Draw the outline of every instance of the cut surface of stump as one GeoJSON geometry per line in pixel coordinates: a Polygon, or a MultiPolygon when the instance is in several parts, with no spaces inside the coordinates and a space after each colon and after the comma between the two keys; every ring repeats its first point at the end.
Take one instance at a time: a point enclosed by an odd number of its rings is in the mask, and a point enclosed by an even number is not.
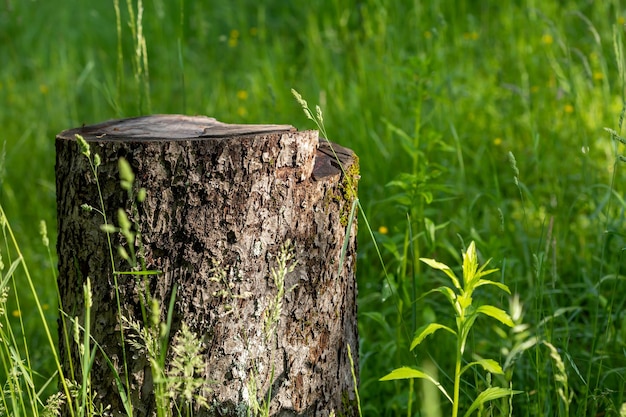
{"type": "MultiPolygon", "coordinates": [[[[231,125],[203,116],[158,115],[116,120],[64,131],[56,137],[59,277],[62,314],[59,327],[64,370],[68,378],[72,361],[75,381],[80,381],[79,350],[75,343],[66,344],[63,329],[72,329],[72,318],[85,325],[83,287],[89,277],[92,296],[90,332],[120,376],[136,416],[156,415],[155,393],[163,379],[153,375],[147,348],[142,348],[141,331],[150,329],[167,344],[165,375],[175,378],[176,345],[187,327],[200,339],[202,366],[193,371],[193,397],[171,397],[169,407],[190,408],[195,415],[222,416],[256,415],[254,406],[269,401],[271,416],[298,416],[356,415],[356,405],[347,345],[351,347],[358,373],[356,309],[356,220],[354,210],[359,161],[351,150],[318,138],[318,131],[298,131],[290,125],[231,125]],[[120,186],[119,159],[127,160],[135,176],[130,191],[120,186]],[[100,164],[94,171],[75,138],[78,133],[88,142],[92,161],[99,158],[100,164]],[[125,216],[130,220],[130,242],[123,226],[125,216]],[[171,323],[168,333],[152,322],[171,323]],[[141,189],[146,191],[145,201],[136,201],[141,189]],[[109,235],[101,229],[105,218],[109,226],[109,235]]],[[[98,353],[91,372],[92,389],[97,393],[96,403],[111,407],[113,415],[126,414],[115,378],[103,355],[98,353]]]]}

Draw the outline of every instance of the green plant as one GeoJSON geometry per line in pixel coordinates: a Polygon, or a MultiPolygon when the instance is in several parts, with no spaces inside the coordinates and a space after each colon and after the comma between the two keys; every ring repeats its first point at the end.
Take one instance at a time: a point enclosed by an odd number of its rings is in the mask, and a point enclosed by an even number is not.
{"type": "MultiPolygon", "coordinates": [[[[56,415],[68,398],[72,398],[74,391],[70,383],[64,378],[51,330],[47,323],[44,311],[44,304],[39,298],[28,266],[17,241],[16,236],[6,216],[4,209],[0,204],[0,233],[2,237],[2,244],[0,248],[0,371],[6,377],[0,389],[0,415],[56,415]],[[20,288],[26,286],[34,301],[36,314],[32,314],[39,322],[46,336],[46,343],[36,347],[40,350],[49,351],[56,369],[56,374],[47,379],[41,388],[37,388],[36,381],[41,377],[32,365],[32,350],[24,331],[24,325],[20,310],[21,303],[20,297],[23,293],[20,288]],[[61,377],[61,391],[45,399],[43,390],[55,380],[57,375],[61,377]],[[9,295],[12,295],[12,301],[17,309],[12,311],[19,320],[18,332],[12,326],[8,307],[9,295]]],[[[45,224],[41,228],[43,243],[47,248],[49,244],[45,224]]],[[[70,406],[70,416],[76,415],[70,406]]]]}
{"type": "Polygon", "coordinates": [[[355,367],[350,344],[346,344],[348,356],[351,366],[351,371],[354,387],[358,412],[359,417],[363,416],[362,412],[361,403],[359,392],[355,367]]]}
{"type": "Polygon", "coordinates": [[[282,313],[283,305],[283,299],[286,293],[291,292],[295,287],[285,289],[285,278],[289,273],[293,272],[298,262],[294,260],[295,256],[295,251],[289,238],[281,247],[275,259],[277,264],[277,268],[271,267],[271,274],[272,280],[277,290],[274,299],[270,300],[267,311],[265,313],[264,318],[263,329],[266,343],[272,341],[276,336],[276,327],[282,313]]]}
{"type": "MultiPolygon", "coordinates": [[[[175,335],[171,343],[167,341],[172,323],[164,323],[160,322],[161,308],[156,298],[152,300],[149,310],[151,318],[149,323],[145,324],[137,320],[124,319],[124,329],[131,331],[127,342],[134,347],[136,351],[146,356],[149,359],[154,385],[157,416],[193,416],[194,405],[205,408],[209,406],[205,396],[209,392],[205,380],[196,376],[203,372],[206,364],[202,354],[204,343],[200,337],[189,329],[186,323],[182,324],[180,329],[175,335]],[[166,360],[168,351],[172,353],[170,359],[166,360]]],[[[171,316],[172,302],[167,316],[171,316]]]]}
{"type": "MultiPolygon", "coordinates": [[[[463,256],[463,262],[462,267],[463,277],[462,281],[458,279],[450,267],[433,259],[420,258],[420,260],[432,268],[443,271],[452,283],[452,287],[444,286],[436,288],[425,294],[438,293],[443,294],[453,308],[456,324],[455,329],[441,323],[433,322],[418,329],[410,347],[410,351],[419,345],[429,336],[440,330],[444,330],[454,336],[456,340],[456,358],[455,363],[453,392],[451,396],[443,385],[424,370],[411,367],[402,367],[394,370],[382,378],[381,381],[418,378],[428,380],[434,384],[452,404],[452,416],[456,417],[459,412],[460,400],[461,376],[472,367],[481,366],[486,371],[492,374],[503,374],[503,370],[499,363],[492,359],[481,359],[463,364],[463,358],[470,332],[477,318],[482,315],[490,317],[511,328],[514,324],[510,316],[504,311],[494,306],[488,305],[477,305],[473,298],[474,292],[478,287],[489,285],[494,286],[510,294],[510,290],[505,284],[482,278],[496,271],[496,269],[485,270],[489,261],[479,267],[475,243],[472,241],[463,256]]],[[[463,416],[468,416],[484,403],[496,399],[520,393],[509,388],[489,387],[478,394],[463,416]]]]}
{"type": "MultiPolygon", "coordinates": [[[[151,113],[151,106],[150,83],[148,60],[147,43],[144,33],[143,20],[144,7],[142,0],[137,0],[135,8],[131,0],[126,0],[126,5],[128,16],[128,26],[131,32],[131,37],[133,44],[132,63],[132,67],[135,83],[135,96],[138,100],[136,108],[140,112],[147,113],[151,113]]],[[[120,104],[122,96],[126,91],[122,90],[124,63],[124,58],[122,45],[123,41],[121,21],[121,13],[119,0],[114,0],[113,4],[116,18],[117,48],[116,94],[111,104],[120,112],[120,104]]]]}
{"type": "MultiPolygon", "coordinates": [[[[118,315],[119,323],[122,324],[124,320],[121,307],[118,279],[119,274],[115,264],[111,234],[122,230],[113,226],[109,221],[107,216],[100,186],[98,173],[101,162],[100,156],[97,153],[92,155],[89,143],[78,133],[75,137],[81,152],[87,159],[96,184],[99,200],[99,209],[87,204],[82,204],[81,208],[86,211],[95,211],[102,216],[103,222],[101,226],[101,230],[106,233],[109,256],[113,278],[115,293],[116,310],[118,315]]],[[[119,327],[120,341],[122,349],[122,361],[123,371],[121,376],[115,371],[116,381],[125,409],[129,416],[132,416],[132,408],[128,399],[126,388],[130,386],[129,379],[128,362],[126,356],[126,339],[124,333],[124,328],[121,324],[119,327]]],[[[88,325],[89,321],[86,320],[85,335],[85,345],[83,349],[91,352],[90,346],[92,342],[88,325]]],[[[84,390],[89,377],[90,366],[88,367],[83,367],[82,373],[83,382],[81,386],[84,390]]],[[[122,170],[123,174],[121,180],[123,188],[126,187],[129,179],[124,174],[124,170],[122,170]]],[[[85,313],[86,319],[89,319],[89,304],[87,296],[85,302],[85,313]]],[[[122,233],[128,238],[128,233],[122,233]]],[[[123,218],[120,218],[124,224],[123,218]]],[[[120,251],[121,254],[126,251],[120,251]]],[[[84,408],[81,406],[80,411],[84,408]]]]}

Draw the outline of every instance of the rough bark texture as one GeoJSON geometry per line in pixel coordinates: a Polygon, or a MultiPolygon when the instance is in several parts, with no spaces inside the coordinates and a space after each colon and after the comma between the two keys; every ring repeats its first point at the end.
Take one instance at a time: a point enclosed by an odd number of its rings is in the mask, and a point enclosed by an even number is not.
{"type": "MultiPolygon", "coordinates": [[[[271,398],[271,416],[327,416],[332,409],[339,415],[355,415],[354,390],[346,346],[350,344],[358,373],[356,309],[356,222],[349,216],[356,196],[358,165],[354,152],[319,139],[316,131],[299,132],[289,125],[227,125],[206,117],[158,115],[110,122],[65,131],[56,136],[59,278],[63,315],[59,322],[61,351],[64,355],[64,370],[69,377],[69,359],[73,360],[76,381],[80,381],[77,344],[64,342],[62,320],[70,329],[73,316],[84,322],[83,286],[88,276],[92,287],[91,332],[124,380],[124,356],[128,366],[130,399],[136,416],[155,415],[155,386],[146,353],[131,343],[137,334],[119,319],[115,281],[122,313],[128,319],[142,322],[141,300],[152,297],[161,305],[160,321],[166,322],[168,305],[176,287],[170,343],[185,323],[203,339],[203,386],[198,391],[209,403],[200,409],[197,401],[193,403],[195,415],[220,416],[246,416],[252,401],[271,398]],[[118,225],[118,207],[125,211],[142,237],[132,242],[145,261],[145,269],[163,272],[157,275],[114,275],[113,271],[128,271],[132,268],[117,252],[118,245],[129,247],[119,232],[110,234],[114,260],[110,259],[107,234],[99,228],[105,222],[100,212],[81,210],[82,203],[101,209],[97,185],[87,157],[82,154],[74,134],[81,134],[101,161],[97,173],[108,223],[118,225]],[[275,333],[264,328],[278,292],[271,273],[282,244],[291,240],[297,265],[286,277],[275,333]],[[136,175],[134,190],[147,189],[147,199],[133,208],[132,198],[119,185],[118,158],[127,159],[136,175]],[[124,331],[125,353],[122,348],[120,329],[124,331]],[[343,164],[343,174],[330,146],[343,164]],[[347,250],[342,258],[342,248],[347,239],[347,250]]],[[[110,406],[114,415],[125,414],[113,375],[102,355],[98,353],[90,376],[101,404],[110,406]]]]}

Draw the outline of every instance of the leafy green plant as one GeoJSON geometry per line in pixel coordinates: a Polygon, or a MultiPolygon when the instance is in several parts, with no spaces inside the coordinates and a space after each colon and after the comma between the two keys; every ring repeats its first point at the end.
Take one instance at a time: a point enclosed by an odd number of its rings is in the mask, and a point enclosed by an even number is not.
{"type": "MultiPolygon", "coordinates": [[[[452,404],[452,416],[456,417],[459,412],[460,398],[461,376],[472,367],[480,366],[489,373],[501,375],[503,371],[499,363],[492,359],[481,359],[463,364],[463,358],[466,348],[468,337],[477,318],[482,315],[490,317],[507,326],[513,327],[514,323],[509,315],[502,309],[489,305],[476,305],[473,296],[476,289],[482,286],[494,286],[509,294],[510,290],[505,284],[482,278],[498,270],[494,269],[485,270],[489,261],[479,267],[475,243],[472,241],[463,256],[463,281],[459,280],[450,267],[433,259],[421,258],[419,259],[432,268],[443,271],[450,280],[452,287],[442,286],[434,289],[425,294],[436,293],[443,294],[453,308],[456,324],[455,329],[441,323],[433,322],[418,329],[409,348],[412,350],[422,343],[426,338],[439,330],[444,330],[454,336],[456,340],[456,359],[455,363],[453,392],[451,396],[444,386],[435,378],[422,369],[407,367],[398,368],[381,378],[381,381],[404,379],[425,379],[431,381],[452,404]]],[[[489,387],[478,394],[463,416],[467,417],[486,402],[500,398],[513,395],[521,392],[509,388],[489,387]]]]}

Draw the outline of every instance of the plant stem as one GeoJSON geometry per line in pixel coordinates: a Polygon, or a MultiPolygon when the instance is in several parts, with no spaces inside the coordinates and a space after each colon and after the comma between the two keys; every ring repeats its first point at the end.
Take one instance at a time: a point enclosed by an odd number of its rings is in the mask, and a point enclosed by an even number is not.
{"type": "Polygon", "coordinates": [[[453,404],[452,417],[457,417],[458,413],[459,403],[460,383],[461,360],[462,356],[460,340],[459,338],[457,349],[457,355],[455,367],[454,381],[453,404]]]}
{"type": "Polygon", "coordinates": [[[464,325],[464,320],[462,316],[457,319],[457,342],[456,359],[454,377],[453,400],[453,404],[452,417],[457,417],[458,415],[459,404],[460,386],[461,366],[463,351],[464,342],[465,336],[463,331],[464,325]]]}
{"type": "MultiPolygon", "coordinates": [[[[126,358],[126,352],[124,332],[123,321],[123,314],[121,309],[121,305],[117,271],[116,269],[112,243],[110,233],[107,232],[106,235],[112,274],[114,282],[115,297],[120,327],[120,340],[123,366],[124,370],[124,379],[126,389],[130,390],[130,384],[128,366],[128,362],[126,358]]],[[[108,225],[109,223],[106,213],[104,201],[99,181],[97,167],[89,156],[88,157],[89,162],[95,181],[99,199],[101,213],[103,218],[104,224],[108,225]]],[[[132,406],[127,409],[130,413],[130,417],[132,417],[132,406]]]]}

